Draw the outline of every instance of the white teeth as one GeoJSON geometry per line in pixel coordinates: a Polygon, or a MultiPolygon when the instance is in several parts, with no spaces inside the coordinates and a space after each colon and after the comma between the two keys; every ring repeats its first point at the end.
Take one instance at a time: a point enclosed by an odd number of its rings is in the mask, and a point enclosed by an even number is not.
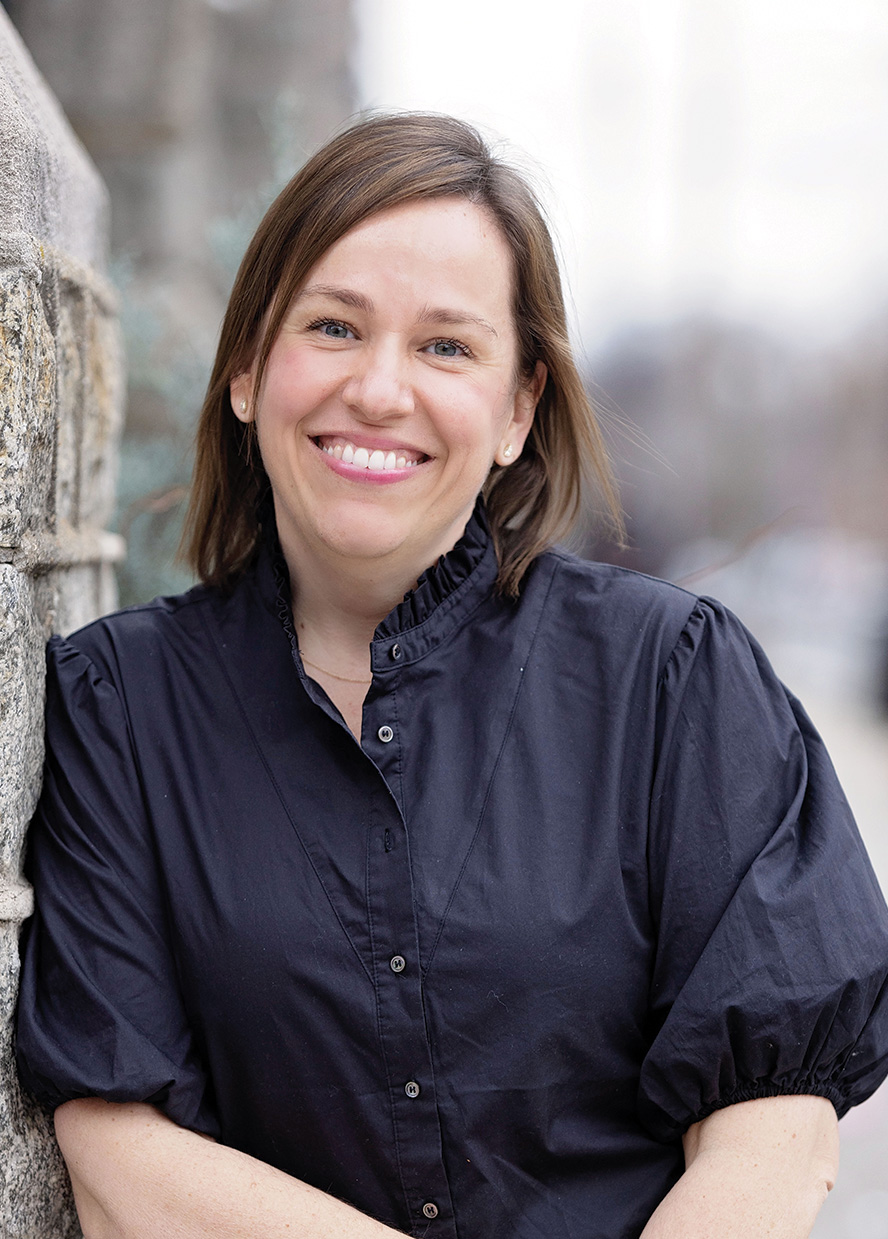
{"type": "Polygon", "coordinates": [[[359,448],[348,442],[344,444],[337,442],[333,446],[321,445],[324,452],[345,463],[377,472],[398,470],[415,467],[419,462],[408,458],[404,453],[397,453],[392,450],[359,448]]]}

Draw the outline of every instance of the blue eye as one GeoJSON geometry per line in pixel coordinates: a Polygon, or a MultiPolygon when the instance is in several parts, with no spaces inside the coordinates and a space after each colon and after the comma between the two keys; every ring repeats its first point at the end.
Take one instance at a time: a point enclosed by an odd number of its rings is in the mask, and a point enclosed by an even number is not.
{"type": "Polygon", "coordinates": [[[322,335],[326,338],[337,340],[344,340],[352,337],[353,333],[347,325],[339,320],[325,319],[319,319],[308,324],[308,330],[322,335]]]}
{"type": "Polygon", "coordinates": [[[437,340],[431,346],[434,355],[442,357],[449,358],[466,355],[467,350],[457,342],[452,340],[437,340]]]}

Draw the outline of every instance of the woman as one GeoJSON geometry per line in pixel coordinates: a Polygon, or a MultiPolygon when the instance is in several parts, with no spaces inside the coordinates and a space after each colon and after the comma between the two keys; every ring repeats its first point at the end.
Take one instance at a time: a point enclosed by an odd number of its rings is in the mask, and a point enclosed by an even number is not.
{"type": "Polygon", "coordinates": [[[871,1093],[888,1069],[888,916],[820,740],[741,626],[716,604],[637,575],[548,549],[575,513],[584,463],[614,502],[599,439],[568,347],[558,274],[548,234],[529,190],[464,124],[443,117],[398,115],[358,123],[314,157],[277,199],[250,246],[234,288],[200,427],[189,546],[203,586],[103,620],[50,648],[47,779],[29,853],[40,906],[25,943],[18,1049],[24,1083],[51,1107],[87,1236],[381,1236],[395,1233],[485,1239],[806,1235],[835,1174],[836,1116],[871,1093]]]}

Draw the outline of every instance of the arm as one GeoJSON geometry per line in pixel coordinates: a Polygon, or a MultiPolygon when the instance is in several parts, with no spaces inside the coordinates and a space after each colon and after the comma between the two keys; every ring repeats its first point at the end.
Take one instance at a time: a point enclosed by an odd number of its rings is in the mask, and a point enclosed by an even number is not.
{"type": "Polygon", "coordinates": [[[814,1096],[779,1096],[735,1104],[719,1110],[690,1128],[684,1139],[687,1170],[656,1211],[642,1233],[641,1239],[756,1239],[808,1239],[817,1214],[835,1180],[838,1167],[838,1131],[835,1110],[830,1102],[814,1096]]]}
{"type": "Polygon", "coordinates": [[[114,1104],[91,1098],[64,1103],[55,1112],[56,1133],[70,1173],[77,1207],[85,1239],[211,1239],[379,1239],[400,1234],[343,1203],[254,1158],[176,1125],[154,1108],[142,1103],[114,1104]]]}

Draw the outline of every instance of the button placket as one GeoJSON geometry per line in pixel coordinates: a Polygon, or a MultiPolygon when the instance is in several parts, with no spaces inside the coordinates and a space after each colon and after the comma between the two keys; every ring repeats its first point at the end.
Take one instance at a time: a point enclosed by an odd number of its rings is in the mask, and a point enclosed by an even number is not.
{"type": "Polygon", "coordinates": [[[450,1188],[443,1161],[442,1140],[430,1046],[425,1021],[420,967],[415,965],[416,929],[408,846],[403,820],[384,811],[377,820],[374,839],[369,851],[367,872],[372,951],[374,956],[379,1024],[396,1137],[401,1150],[400,1175],[410,1216],[424,1228],[434,1219],[423,1207],[431,1204],[437,1210],[434,1233],[445,1239],[456,1239],[451,1217],[450,1188]],[[397,846],[386,851],[386,833],[398,838],[397,846]],[[392,952],[392,944],[408,945],[406,954],[392,952]]]}

